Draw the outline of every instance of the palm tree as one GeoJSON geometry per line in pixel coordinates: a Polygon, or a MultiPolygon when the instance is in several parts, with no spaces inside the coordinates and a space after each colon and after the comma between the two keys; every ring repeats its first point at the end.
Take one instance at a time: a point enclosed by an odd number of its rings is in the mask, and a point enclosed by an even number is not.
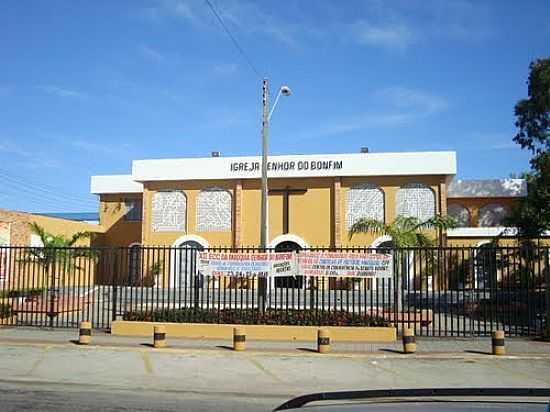
{"type": "MultiPolygon", "coordinates": [[[[77,257],[92,257],[96,254],[88,248],[75,247],[80,240],[91,238],[91,232],[76,232],[71,238],[60,235],[55,235],[48,232],[41,226],[34,221],[31,225],[31,231],[39,237],[43,246],[29,248],[25,261],[37,264],[42,268],[43,280],[44,285],[51,284],[50,295],[50,322],[52,327],[53,325],[55,294],[55,281],[57,278],[57,273],[66,273],[66,271],[81,270],[82,268],[77,265],[77,257]]],[[[48,291],[45,287],[44,298],[47,299],[48,291]]]]}
{"type": "MultiPolygon", "coordinates": [[[[392,223],[387,224],[374,219],[366,218],[359,219],[350,227],[349,236],[350,240],[356,233],[374,233],[384,235],[391,237],[392,246],[397,249],[401,249],[411,247],[434,247],[437,243],[436,239],[430,237],[426,232],[434,229],[440,232],[456,227],[456,223],[455,219],[449,216],[436,215],[433,217],[423,221],[415,217],[399,215],[392,223]]],[[[396,286],[398,311],[402,311],[402,302],[403,276],[408,275],[409,263],[409,253],[406,251],[396,250],[395,253],[401,257],[396,260],[401,263],[395,267],[396,281],[396,286]]],[[[427,253],[432,271],[436,265],[437,259],[434,253],[427,253]]]]}
{"type": "Polygon", "coordinates": [[[441,230],[445,230],[456,227],[456,222],[454,218],[447,216],[436,215],[433,217],[423,221],[415,217],[409,216],[398,216],[392,223],[388,224],[374,219],[364,218],[360,219],[354,223],[350,229],[349,234],[350,239],[357,233],[374,233],[386,235],[391,237],[394,248],[415,247],[428,247],[436,245],[435,239],[430,238],[425,232],[432,229],[441,230]]]}

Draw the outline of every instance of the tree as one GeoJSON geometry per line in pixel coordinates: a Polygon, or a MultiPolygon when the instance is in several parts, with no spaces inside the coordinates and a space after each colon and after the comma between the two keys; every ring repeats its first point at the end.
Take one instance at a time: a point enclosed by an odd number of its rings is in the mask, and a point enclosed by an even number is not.
{"type": "Polygon", "coordinates": [[[520,100],[515,107],[516,125],[518,131],[513,140],[523,148],[531,151],[533,156],[530,161],[531,169],[525,176],[528,188],[528,194],[513,212],[506,223],[518,228],[518,234],[520,238],[539,238],[545,231],[550,230],[550,58],[536,60],[530,64],[530,72],[528,82],[528,98],[520,100]]]}
{"type": "Polygon", "coordinates": [[[429,237],[425,232],[432,229],[441,230],[445,230],[456,227],[456,221],[451,216],[445,216],[437,215],[429,219],[422,221],[415,217],[399,216],[391,223],[387,224],[374,219],[363,218],[354,223],[350,229],[350,239],[357,233],[375,233],[391,236],[393,245],[397,248],[414,247],[426,247],[436,245],[436,240],[429,237]]]}
{"type": "MultiPolygon", "coordinates": [[[[400,263],[395,267],[396,281],[396,298],[398,311],[402,311],[402,290],[405,285],[402,278],[408,278],[409,266],[409,251],[400,249],[411,247],[431,247],[436,245],[437,240],[428,236],[427,231],[432,230],[442,231],[456,227],[456,220],[450,216],[445,216],[437,215],[422,222],[417,217],[399,216],[391,223],[387,224],[374,219],[364,218],[355,222],[350,229],[349,235],[350,239],[357,233],[373,233],[385,235],[391,237],[393,246],[397,249],[394,253],[397,255],[395,260],[400,263]]],[[[439,257],[436,250],[428,249],[426,252],[426,259],[429,263],[432,272],[439,261],[439,257]]]]}
{"type": "Polygon", "coordinates": [[[528,98],[520,100],[515,107],[515,114],[517,119],[515,125],[519,129],[514,139],[522,148],[526,148],[534,153],[534,157],[531,161],[532,167],[537,168],[537,159],[541,156],[547,155],[550,151],[550,58],[536,60],[530,64],[530,73],[528,81],[528,98]]]}
{"type": "MultiPolygon", "coordinates": [[[[524,149],[528,149],[533,155],[530,161],[531,169],[527,176],[528,193],[506,222],[518,228],[518,242],[523,243],[529,242],[535,238],[540,238],[544,232],[550,230],[550,58],[537,59],[529,65],[530,72],[528,80],[528,98],[520,100],[515,106],[516,126],[519,130],[513,140],[524,149]]],[[[546,286],[546,334],[550,338],[550,275],[547,269],[545,282],[546,286]]]]}
{"type": "MultiPolygon", "coordinates": [[[[66,273],[66,271],[78,270],[82,269],[77,264],[77,257],[90,257],[94,256],[94,252],[88,248],[83,248],[75,247],[80,240],[90,238],[91,232],[77,232],[70,238],[49,233],[41,226],[34,221],[31,225],[31,231],[39,237],[43,246],[37,247],[29,248],[25,261],[38,264],[42,269],[44,285],[51,285],[50,292],[50,326],[53,326],[53,317],[55,316],[56,286],[55,284],[59,273],[66,273]]],[[[46,288],[44,298],[48,298],[46,288]]]]}

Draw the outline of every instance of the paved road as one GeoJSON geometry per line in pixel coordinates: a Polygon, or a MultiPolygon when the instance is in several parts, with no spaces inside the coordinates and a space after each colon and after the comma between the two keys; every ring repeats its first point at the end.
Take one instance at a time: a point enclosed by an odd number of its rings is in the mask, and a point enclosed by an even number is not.
{"type": "Polygon", "coordinates": [[[0,399],[2,411],[36,410],[49,411],[126,410],[231,411],[271,410],[286,399],[304,393],[334,390],[416,387],[475,386],[518,386],[550,387],[550,357],[546,354],[533,354],[522,357],[497,358],[475,353],[442,354],[407,357],[391,353],[356,353],[321,355],[306,351],[285,352],[251,351],[238,353],[223,349],[177,349],[155,350],[146,346],[120,347],[95,346],[83,347],[68,343],[19,343],[0,339],[0,399]]]}
{"type": "Polygon", "coordinates": [[[46,412],[123,411],[166,411],[170,412],[199,411],[241,411],[245,412],[254,411],[271,410],[274,404],[283,402],[278,398],[251,398],[228,395],[223,396],[219,395],[213,396],[182,392],[174,393],[149,391],[145,393],[138,391],[100,388],[90,389],[80,385],[73,386],[44,384],[22,383],[0,383],[0,408],[3,412],[36,411],[46,412]]]}

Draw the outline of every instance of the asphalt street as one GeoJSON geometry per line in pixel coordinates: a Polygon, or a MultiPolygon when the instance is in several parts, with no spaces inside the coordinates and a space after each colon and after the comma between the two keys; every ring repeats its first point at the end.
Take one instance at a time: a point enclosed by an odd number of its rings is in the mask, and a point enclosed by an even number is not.
{"type": "Polygon", "coordinates": [[[72,344],[21,344],[0,341],[0,403],[2,411],[89,411],[93,410],[140,411],[269,411],[289,398],[302,394],[321,391],[382,388],[482,386],[550,387],[550,357],[546,355],[498,358],[481,354],[471,354],[406,357],[395,354],[338,354],[322,355],[307,351],[288,353],[250,351],[238,353],[221,348],[217,350],[179,349],[156,350],[148,347],[85,347],[72,344]]]}

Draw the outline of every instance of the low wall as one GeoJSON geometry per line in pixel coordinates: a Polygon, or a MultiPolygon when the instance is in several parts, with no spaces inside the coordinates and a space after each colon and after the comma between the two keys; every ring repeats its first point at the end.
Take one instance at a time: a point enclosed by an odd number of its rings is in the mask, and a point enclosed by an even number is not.
{"type": "MultiPolygon", "coordinates": [[[[232,340],[234,326],[245,328],[248,340],[260,340],[287,341],[291,340],[308,341],[316,340],[319,327],[313,326],[286,326],[264,325],[242,325],[220,324],[146,322],[127,321],[113,321],[111,327],[111,334],[119,336],[152,336],[154,325],[164,325],[168,337],[203,338],[232,340]]],[[[396,329],[392,327],[326,327],[330,332],[331,340],[336,341],[361,342],[396,342],[396,329]]]]}

